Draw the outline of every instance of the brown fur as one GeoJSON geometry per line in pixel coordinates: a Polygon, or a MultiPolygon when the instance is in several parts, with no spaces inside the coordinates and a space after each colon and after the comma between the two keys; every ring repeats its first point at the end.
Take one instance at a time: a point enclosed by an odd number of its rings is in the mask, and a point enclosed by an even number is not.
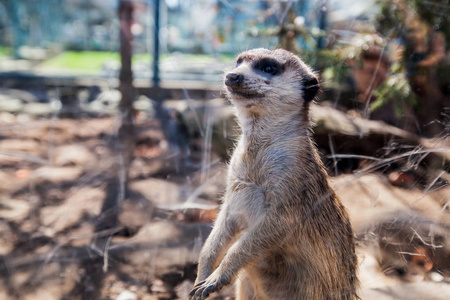
{"type": "Polygon", "coordinates": [[[309,136],[308,111],[310,96],[318,90],[306,84],[317,83],[313,73],[298,57],[285,50],[254,49],[243,53],[238,58],[236,68],[230,72],[225,81],[229,98],[236,108],[238,120],[243,131],[230,163],[224,201],[216,223],[201,252],[196,283],[191,293],[191,299],[206,299],[210,294],[237,280],[237,300],[351,299],[356,299],[356,259],[352,232],[346,211],[329,185],[325,169],[309,136]],[[276,75],[266,74],[258,62],[265,58],[275,59],[276,75]]]}

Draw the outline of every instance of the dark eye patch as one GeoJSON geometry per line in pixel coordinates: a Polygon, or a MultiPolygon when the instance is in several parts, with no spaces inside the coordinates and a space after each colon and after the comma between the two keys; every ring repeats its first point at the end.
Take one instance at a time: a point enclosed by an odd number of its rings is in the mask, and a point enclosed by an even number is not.
{"type": "Polygon", "coordinates": [[[265,74],[272,75],[270,76],[280,75],[284,70],[283,66],[276,60],[275,59],[267,58],[263,58],[254,62],[252,67],[256,70],[257,70],[265,74]]]}
{"type": "Polygon", "coordinates": [[[240,65],[244,60],[245,57],[239,57],[236,62],[236,67],[240,65]]]}

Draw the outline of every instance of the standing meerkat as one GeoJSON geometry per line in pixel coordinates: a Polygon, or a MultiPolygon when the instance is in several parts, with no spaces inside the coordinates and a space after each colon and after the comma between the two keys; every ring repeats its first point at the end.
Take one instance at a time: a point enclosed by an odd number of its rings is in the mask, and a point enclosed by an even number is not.
{"type": "Polygon", "coordinates": [[[308,113],[309,105],[319,90],[318,80],[308,66],[296,56],[285,50],[254,49],[240,54],[237,59],[235,68],[225,76],[227,95],[235,107],[242,134],[230,162],[224,201],[214,227],[201,252],[196,283],[190,294],[192,300],[206,299],[210,294],[237,280],[236,300],[356,299],[356,259],[352,230],[345,209],[329,185],[326,171],[310,138],[308,113]]]}

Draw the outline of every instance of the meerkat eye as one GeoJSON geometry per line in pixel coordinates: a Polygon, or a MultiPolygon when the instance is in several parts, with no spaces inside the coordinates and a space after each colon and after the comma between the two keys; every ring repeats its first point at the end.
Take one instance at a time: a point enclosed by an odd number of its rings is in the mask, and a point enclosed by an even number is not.
{"type": "Polygon", "coordinates": [[[254,69],[271,76],[280,75],[283,71],[283,66],[276,61],[276,60],[269,58],[263,58],[254,62],[253,67],[254,69]]]}
{"type": "Polygon", "coordinates": [[[262,71],[269,74],[272,74],[276,72],[276,68],[274,66],[270,65],[267,65],[263,67],[262,71]]]}
{"type": "Polygon", "coordinates": [[[243,61],[243,58],[239,58],[236,62],[236,67],[240,65],[243,61]]]}

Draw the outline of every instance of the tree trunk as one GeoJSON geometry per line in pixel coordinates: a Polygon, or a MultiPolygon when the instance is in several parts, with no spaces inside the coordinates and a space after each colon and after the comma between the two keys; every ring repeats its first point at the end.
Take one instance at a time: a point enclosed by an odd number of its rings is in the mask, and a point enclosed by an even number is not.
{"type": "MultiPolygon", "coordinates": [[[[134,151],[134,134],[133,111],[133,102],[135,93],[132,81],[133,81],[131,64],[132,50],[132,35],[131,30],[133,7],[132,2],[120,0],[118,11],[120,22],[120,50],[122,67],[119,76],[119,89],[122,95],[119,105],[120,115],[119,115],[121,124],[117,134],[117,140],[114,146],[114,150],[116,159],[111,171],[112,176],[109,181],[106,189],[107,193],[103,205],[101,219],[96,229],[97,232],[114,228],[118,229],[118,217],[120,210],[121,204],[127,196],[128,174],[134,151]]],[[[96,244],[100,248],[104,247],[108,236],[102,239],[98,239],[96,244]]]]}

